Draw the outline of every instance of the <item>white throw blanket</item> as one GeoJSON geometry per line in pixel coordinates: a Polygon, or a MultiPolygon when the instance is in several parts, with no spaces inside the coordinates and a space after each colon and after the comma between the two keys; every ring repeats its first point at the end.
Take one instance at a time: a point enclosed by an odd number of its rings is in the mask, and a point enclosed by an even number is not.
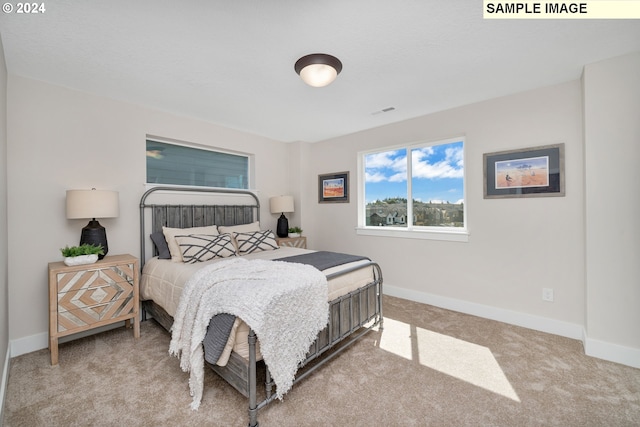
{"type": "Polygon", "coordinates": [[[276,394],[279,399],[291,388],[299,363],[305,359],[307,351],[319,332],[328,324],[327,279],[319,270],[307,265],[273,261],[230,258],[203,268],[195,273],[184,287],[174,320],[169,353],[180,357],[180,365],[184,372],[190,372],[190,392],[193,397],[192,409],[198,409],[202,398],[204,373],[204,355],[202,343],[210,320],[215,314],[228,313],[241,318],[256,334],[260,341],[261,352],[277,387],[276,394]]]}

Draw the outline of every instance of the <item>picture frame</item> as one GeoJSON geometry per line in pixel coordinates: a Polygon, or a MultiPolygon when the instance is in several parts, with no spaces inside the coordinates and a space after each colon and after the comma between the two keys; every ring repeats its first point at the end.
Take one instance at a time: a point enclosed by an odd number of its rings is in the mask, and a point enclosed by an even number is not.
{"type": "Polygon", "coordinates": [[[346,172],[342,172],[327,174],[322,174],[318,176],[318,203],[349,203],[349,171],[346,172]]]}
{"type": "Polygon", "coordinates": [[[565,197],[564,158],[564,143],[549,145],[513,150],[503,151],[483,154],[484,182],[484,199],[503,198],[544,197],[565,197]]]}

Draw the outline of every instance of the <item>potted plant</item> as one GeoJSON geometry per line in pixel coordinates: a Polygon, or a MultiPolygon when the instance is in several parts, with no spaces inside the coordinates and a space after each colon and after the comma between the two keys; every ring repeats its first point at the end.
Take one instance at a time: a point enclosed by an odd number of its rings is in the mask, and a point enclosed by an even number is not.
{"type": "Polygon", "coordinates": [[[293,237],[300,237],[301,234],[303,230],[301,228],[297,227],[290,227],[288,230],[288,237],[292,238],[293,237]]]}
{"type": "Polygon", "coordinates": [[[95,263],[98,259],[98,256],[104,254],[103,249],[101,245],[83,244],[82,245],[62,248],[60,249],[64,258],[64,262],[67,266],[71,266],[95,263]]]}

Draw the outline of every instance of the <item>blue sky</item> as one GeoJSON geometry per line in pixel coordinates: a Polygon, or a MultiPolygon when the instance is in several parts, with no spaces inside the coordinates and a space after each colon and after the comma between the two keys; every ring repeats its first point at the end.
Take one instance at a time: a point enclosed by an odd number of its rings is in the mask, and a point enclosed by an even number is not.
{"type": "Polygon", "coordinates": [[[548,168],[548,156],[543,156],[539,157],[519,159],[515,160],[504,161],[496,162],[496,172],[508,171],[508,170],[520,168],[520,167],[537,169],[542,168],[548,168]]]}
{"type": "MultiPolygon", "coordinates": [[[[425,202],[437,202],[448,201],[452,203],[461,203],[463,199],[463,141],[412,149],[412,178],[413,198],[425,202]]],[[[400,197],[407,198],[407,149],[402,149],[370,154],[365,156],[365,193],[366,203],[393,197],[400,197]]]]}

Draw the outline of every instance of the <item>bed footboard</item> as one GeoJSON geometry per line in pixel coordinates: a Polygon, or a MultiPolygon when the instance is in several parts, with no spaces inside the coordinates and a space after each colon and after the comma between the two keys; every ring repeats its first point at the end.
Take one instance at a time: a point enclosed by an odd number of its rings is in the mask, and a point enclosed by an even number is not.
{"type": "MultiPolygon", "coordinates": [[[[315,342],[311,346],[305,360],[301,363],[299,371],[293,383],[294,385],[308,376],[340,353],[377,325],[381,331],[383,327],[382,300],[382,273],[378,264],[371,262],[369,265],[357,268],[374,268],[374,280],[370,283],[330,302],[330,316],[328,326],[320,332],[315,342]]],[[[245,395],[249,400],[249,427],[258,426],[257,417],[258,411],[275,399],[273,392],[273,385],[267,367],[265,367],[265,398],[257,404],[257,373],[255,335],[252,330],[249,339],[249,363],[247,369],[249,379],[247,384],[248,391],[245,395]]]]}
{"type": "MultiPolygon", "coordinates": [[[[321,358],[327,351],[338,347],[339,351],[348,344],[345,340],[349,338],[354,341],[375,326],[382,325],[382,304],[381,300],[382,290],[381,272],[377,264],[372,263],[364,267],[376,269],[376,279],[372,282],[334,300],[329,303],[329,323],[318,335],[308,352],[305,360],[301,363],[300,368],[305,366],[315,359],[321,358]]],[[[248,399],[251,394],[249,379],[249,364],[246,359],[232,352],[229,361],[226,366],[208,365],[248,399]]],[[[311,368],[296,377],[296,382],[308,375],[318,366],[323,363],[317,363],[311,368]]],[[[261,379],[267,375],[261,363],[257,363],[257,374],[261,379]]],[[[267,398],[270,398],[271,391],[267,389],[267,398]]]]}
{"type": "MultiPolygon", "coordinates": [[[[334,300],[329,302],[329,321],[327,327],[320,331],[315,341],[310,347],[306,358],[300,365],[300,369],[294,380],[294,384],[304,379],[377,325],[381,330],[383,326],[382,299],[382,273],[377,263],[371,263],[357,268],[374,268],[374,281],[334,300]]],[[[232,351],[226,366],[207,364],[214,371],[244,396],[249,399],[249,426],[257,426],[257,411],[275,399],[273,391],[274,384],[263,361],[256,361],[256,345],[257,337],[252,330],[249,335],[249,361],[232,351]],[[265,384],[264,394],[261,394],[262,401],[258,402],[257,382],[265,384]]],[[[161,307],[151,300],[142,301],[143,309],[143,320],[147,320],[147,313],[169,332],[173,323],[173,318],[161,307]]]]}

